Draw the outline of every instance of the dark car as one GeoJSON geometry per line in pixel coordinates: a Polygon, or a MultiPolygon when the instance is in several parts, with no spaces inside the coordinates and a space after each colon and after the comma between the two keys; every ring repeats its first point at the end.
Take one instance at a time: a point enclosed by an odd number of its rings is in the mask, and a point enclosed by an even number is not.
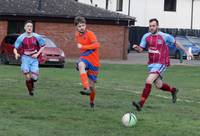
{"type": "MultiPolygon", "coordinates": [[[[200,47],[196,45],[187,39],[187,37],[183,36],[179,36],[175,37],[176,41],[183,45],[187,50],[190,48],[192,49],[192,54],[196,57],[198,57],[200,53],[200,47]]],[[[173,45],[168,45],[170,52],[170,56],[175,57],[173,58],[179,59],[181,55],[181,52],[184,59],[185,58],[187,57],[185,53],[180,49],[176,47],[176,46],[172,44],[173,45]]]]}
{"type": "MultiPolygon", "coordinates": [[[[200,37],[188,36],[187,35],[187,39],[196,45],[200,47],[200,37]]],[[[200,53],[199,56],[200,58],[200,53]]]]}
{"type": "MultiPolygon", "coordinates": [[[[60,67],[64,67],[65,59],[65,55],[63,51],[63,50],[60,49],[52,40],[45,36],[41,36],[45,39],[46,45],[40,56],[40,60],[43,60],[38,62],[40,62],[40,65],[47,65],[60,67]]],[[[9,35],[4,38],[0,46],[0,55],[1,63],[6,64],[20,64],[20,59],[18,60],[16,60],[13,52],[14,46],[14,44],[16,40],[20,35],[18,34],[11,34],[13,35],[9,35]]]]}

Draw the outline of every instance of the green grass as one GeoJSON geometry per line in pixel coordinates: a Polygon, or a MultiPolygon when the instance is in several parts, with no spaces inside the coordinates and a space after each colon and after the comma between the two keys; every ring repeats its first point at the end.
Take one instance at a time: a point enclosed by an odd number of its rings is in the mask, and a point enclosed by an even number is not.
{"type": "Polygon", "coordinates": [[[89,108],[87,97],[83,97],[79,95],[80,85],[79,76],[72,63],[67,63],[65,69],[51,68],[41,68],[40,74],[40,78],[37,84],[35,96],[30,98],[28,95],[24,83],[24,78],[18,66],[8,66],[0,65],[0,136],[130,136],[200,136],[200,67],[178,66],[174,66],[167,70],[165,74],[165,81],[172,85],[176,85],[180,90],[179,97],[180,101],[176,104],[172,104],[170,94],[158,90],[154,88],[142,112],[136,112],[132,106],[131,101],[133,98],[138,100],[146,77],[147,75],[146,66],[142,65],[116,65],[106,64],[102,65],[97,87],[96,108],[94,112],[89,108]],[[121,122],[121,117],[127,112],[132,112],[137,116],[138,120],[137,125],[131,128],[125,128],[121,122]],[[168,98],[163,98],[161,97],[170,97],[168,98]]]}

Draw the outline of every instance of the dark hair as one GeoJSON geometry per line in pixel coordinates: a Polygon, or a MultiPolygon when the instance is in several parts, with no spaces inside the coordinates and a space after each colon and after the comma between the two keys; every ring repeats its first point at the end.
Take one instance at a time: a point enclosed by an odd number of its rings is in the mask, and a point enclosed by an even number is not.
{"type": "Polygon", "coordinates": [[[149,20],[149,24],[150,23],[154,21],[158,24],[156,25],[159,25],[159,23],[158,19],[154,18],[153,18],[149,20]]]}
{"type": "Polygon", "coordinates": [[[76,16],[78,17],[75,17],[74,22],[75,25],[78,25],[80,23],[86,23],[86,21],[85,17],[80,16],[76,16]]]}
{"type": "Polygon", "coordinates": [[[33,24],[34,23],[30,20],[27,20],[24,24],[24,26],[29,23],[33,24]]]}

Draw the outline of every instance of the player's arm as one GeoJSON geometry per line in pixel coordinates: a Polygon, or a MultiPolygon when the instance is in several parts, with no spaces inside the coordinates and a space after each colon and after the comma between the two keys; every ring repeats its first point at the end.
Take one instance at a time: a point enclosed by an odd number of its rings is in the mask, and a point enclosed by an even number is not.
{"type": "Polygon", "coordinates": [[[187,54],[188,54],[188,51],[182,46],[183,45],[178,42],[175,42],[175,46],[178,48],[182,50],[187,54]]]}
{"type": "Polygon", "coordinates": [[[140,53],[143,52],[144,48],[146,48],[146,44],[147,44],[146,40],[147,34],[145,34],[142,38],[140,44],[141,45],[137,45],[135,44],[131,47],[134,49],[138,52],[140,53]]]}
{"type": "Polygon", "coordinates": [[[94,41],[94,42],[88,45],[82,45],[81,49],[85,49],[90,50],[96,49],[100,47],[99,43],[96,41],[94,41]]]}
{"type": "Polygon", "coordinates": [[[183,47],[183,45],[176,41],[174,37],[170,35],[168,35],[167,38],[168,42],[172,44],[175,44],[176,47],[184,51],[187,56],[188,61],[189,60],[193,58],[193,54],[189,52],[186,48],[183,47]]]}
{"type": "Polygon", "coordinates": [[[32,57],[36,58],[40,55],[38,54],[41,54],[45,47],[45,45],[41,47],[37,53],[32,56],[32,57]]]}
{"type": "Polygon", "coordinates": [[[19,36],[16,41],[15,40],[13,52],[15,56],[15,58],[17,61],[20,56],[20,54],[19,54],[17,49],[21,46],[23,40],[22,36],[19,36]]]}
{"type": "Polygon", "coordinates": [[[139,53],[143,52],[144,49],[141,47],[135,44],[131,47],[134,49],[139,53]]]}
{"type": "Polygon", "coordinates": [[[39,51],[37,53],[32,55],[33,58],[36,58],[41,54],[45,47],[45,42],[44,37],[43,39],[40,35],[36,34],[33,36],[35,36],[37,40],[40,47],[39,51]]]}
{"type": "Polygon", "coordinates": [[[187,56],[187,60],[188,58],[189,60],[194,58],[193,54],[189,52],[186,48],[183,47],[183,45],[177,42],[175,44],[177,48],[178,48],[184,51],[187,56]]]}
{"type": "Polygon", "coordinates": [[[20,56],[20,55],[15,47],[13,50],[14,56],[15,54],[15,59],[18,60],[18,59],[20,56]]]}

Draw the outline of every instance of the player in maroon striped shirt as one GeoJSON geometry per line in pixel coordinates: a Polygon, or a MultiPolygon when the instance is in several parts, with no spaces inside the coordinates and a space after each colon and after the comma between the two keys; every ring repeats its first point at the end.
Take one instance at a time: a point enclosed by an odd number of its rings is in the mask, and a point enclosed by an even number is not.
{"type": "Polygon", "coordinates": [[[45,47],[45,40],[39,35],[35,33],[33,33],[33,24],[31,20],[27,20],[29,21],[26,21],[24,26],[25,32],[18,37],[15,43],[15,47],[13,51],[15,55],[15,57],[17,60],[20,56],[21,58],[21,69],[24,74],[26,78],[26,86],[28,90],[29,94],[29,95],[33,96],[34,95],[33,90],[34,92],[34,85],[37,80],[38,80],[39,72],[39,63],[38,58],[42,51],[45,47]]]}
{"type": "Polygon", "coordinates": [[[166,83],[163,83],[162,78],[162,76],[166,68],[170,66],[170,61],[169,50],[168,45],[172,44],[183,50],[187,55],[188,57],[193,58],[193,55],[188,52],[182,45],[177,42],[176,41],[174,37],[168,34],[159,31],[159,24],[158,20],[154,18],[149,21],[149,30],[150,32],[145,34],[143,37],[141,41],[140,46],[136,45],[133,45],[133,47],[136,51],[141,52],[146,48],[147,48],[149,53],[149,57],[148,68],[149,74],[146,80],[145,86],[139,102],[137,102],[133,101],[132,103],[135,108],[139,111],[140,111],[148,97],[151,91],[152,85],[154,83],[156,87],[164,91],[170,92],[172,96],[172,102],[175,103],[177,98],[178,89],[174,87],[172,87],[166,83]]]}

